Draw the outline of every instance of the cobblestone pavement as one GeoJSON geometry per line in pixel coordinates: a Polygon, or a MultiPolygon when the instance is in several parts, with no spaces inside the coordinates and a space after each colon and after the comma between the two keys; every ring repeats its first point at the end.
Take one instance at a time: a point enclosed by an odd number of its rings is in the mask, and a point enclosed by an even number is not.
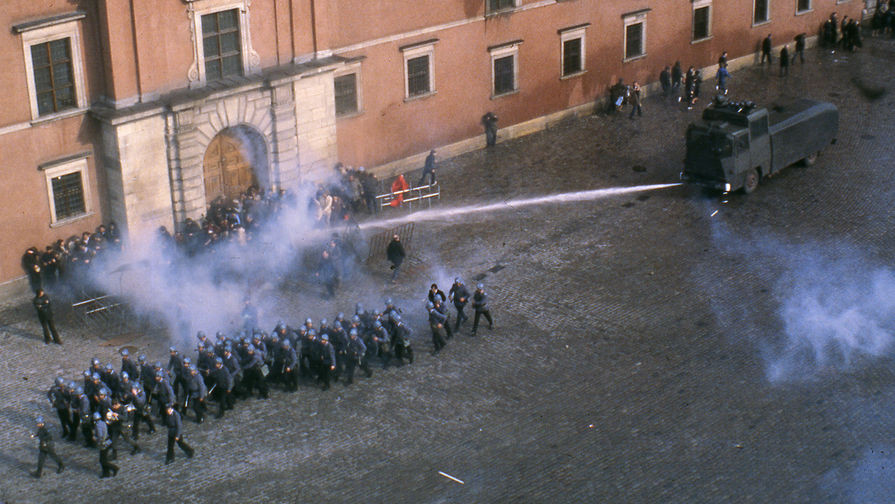
{"type": "MultiPolygon", "coordinates": [[[[350,311],[357,298],[374,307],[388,293],[404,306],[414,330],[418,362],[323,392],[306,386],[291,396],[277,390],[270,401],[244,400],[223,420],[184,426],[198,456],[163,466],[165,441],[160,434],[142,437],[145,453],[119,456],[120,476],[100,481],[97,453],[72,444],[56,443],[68,470],[35,480],[28,476],[37,458],[36,445],[28,436],[35,415],[42,412],[58,435],[58,425],[42,395],[58,373],[73,380],[93,356],[118,363],[117,350],[124,344],[155,359],[164,357],[167,340],[158,330],[112,337],[67,324],[63,329],[64,347],[43,346],[32,308],[25,303],[3,306],[0,334],[0,462],[3,468],[0,502],[93,502],[111,495],[141,502],[387,502],[391,503],[578,502],[885,502],[893,495],[895,374],[887,347],[879,358],[853,353],[847,362],[796,371],[805,379],[769,381],[767,364],[787,349],[784,303],[799,280],[814,281],[827,290],[869,289],[860,273],[880,270],[884,281],[893,261],[893,94],[871,102],[855,86],[894,83],[895,43],[870,39],[856,56],[811,51],[807,66],[795,66],[787,79],[757,67],[735,73],[730,84],[731,96],[767,104],[779,96],[804,96],[836,102],[841,112],[840,136],[812,168],[792,167],[767,181],[752,196],[732,195],[725,204],[715,195],[684,186],[579,202],[525,207],[417,224],[410,263],[397,287],[387,287],[385,263],[374,263],[370,275],[344,286],[335,300],[323,303],[316,290],[300,285],[280,292],[284,319],[293,320],[350,311]],[[492,294],[496,329],[471,339],[468,328],[433,358],[420,300],[433,279],[446,286],[455,274],[482,279],[492,294]],[[439,470],[462,480],[463,485],[440,475],[439,470]]],[[[576,190],[675,182],[683,160],[685,125],[700,114],[652,97],[645,101],[643,118],[598,115],[557,124],[546,131],[442,162],[443,208],[576,190]]]]}

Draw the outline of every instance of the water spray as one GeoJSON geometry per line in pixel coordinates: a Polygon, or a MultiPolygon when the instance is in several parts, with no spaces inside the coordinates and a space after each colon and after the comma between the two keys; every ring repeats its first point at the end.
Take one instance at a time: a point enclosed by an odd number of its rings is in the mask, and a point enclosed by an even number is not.
{"type": "Polygon", "coordinates": [[[417,222],[446,220],[457,216],[481,213],[488,213],[503,210],[517,210],[525,207],[543,205],[597,200],[608,197],[680,186],[683,183],[669,183],[626,187],[609,188],[563,193],[527,198],[510,199],[495,203],[465,206],[461,207],[430,209],[392,218],[369,221],[359,224],[360,229],[377,228],[387,228],[408,222],[417,222]]]}

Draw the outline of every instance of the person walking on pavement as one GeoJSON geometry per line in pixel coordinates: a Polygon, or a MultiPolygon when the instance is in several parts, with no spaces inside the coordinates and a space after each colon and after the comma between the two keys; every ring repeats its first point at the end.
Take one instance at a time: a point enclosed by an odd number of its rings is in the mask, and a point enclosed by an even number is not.
{"type": "Polygon", "coordinates": [[[493,321],[488,304],[488,297],[484,290],[484,285],[481,283],[477,284],[472,303],[475,311],[473,324],[472,335],[475,336],[477,331],[479,321],[481,316],[484,315],[485,319],[489,322],[489,330],[493,330],[493,321]]]}
{"type": "Polygon", "coordinates": [[[418,183],[417,186],[423,186],[426,178],[428,177],[429,180],[428,185],[434,185],[436,181],[435,151],[436,152],[433,148],[428,155],[425,160],[424,168],[418,183]]]}
{"type": "Polygon", "coordinates": [[[632,108],[628,119],[633,119],[636,111],[638,116],[642,117],[641,87],[639,86],[639,82],[635,81],[632,86],[630,94],[632,108]]]}
{"type": "Polygon", "coordinates": [[[800,64],[805,64],[804,51],[806,43],[806,33],[801,33],[795,36],[795,46],[794,53],[792,57],[793,64],[796,60],[796,56],[798,56],[800,64]]]}
{"type": "Polygon", "coordinates": [[[39,451],[37,469],[31,474],[36,478],[40,478],[42,473],[45,462],[48,455],[57,465],[57,473],[61,473],[64,469],[64,465],[55,451],[52,435],[47,428],[42,416],[38,416],[36,420],[37,430],[31,437],[38,439],[39,443],[38,447],[39,451]]]}
{"type": "Polygon", "coordinates": [[[400,267],[406,256],[405,250],[398,234],[394,234],[392,239],[388,245],[386,251],[387,260],[391,263],[391,270],[393,271],[391,279],[392,283],[396,282],[400,267]]]}
{"type": "Polygon", "coordinates": [[[788,76],[788,73],[790,62],[789,54],[787,45],[784,45],[780,51],[780,77],[788,76]]]}
{"type": "Polygon", "coordinates": [[[45,344],[49,344],[51,335],[54,343],[61,345],[62,343],[58,333],[55,327],[51,303],[49,298],[42,288],[38,288],[32,302],[37,312],[38,318],[42,326],[45,344]]]}
{"type": "Polygon", "coordinates": [[[494,113],[489,111],[481,117],[481,123],[485,129],[486,139],[486,147],[492,147],[496,145],[497,133],[498,127],[497,129],[498,117],[494,113]]]}
{"type": "Polygon", "coordinates": [[[771,52],[773,47],[771,34],[768,34],[766,38],[763,40],[761,48],[762,53],[761,56],[760,64],[764,64],[766,58],[770,67],[772,63],[772,56],[771,52]]]}
{"type": "Polygon", "coordinates": [[[676,61],[671,71],[671,87],[672,85],[671,94],[677,103],[681,101],[680,90],[683,80],[683,73],[680,61],[676,61]]]}
{"type": "Polygon", "coordinates": [[[111,476],[116,476],[119,470],[118,466],[110,462],[110,451],[112,444],[108,431],[107,425],[103,419],[102,415],[98,411],[93,413],[93,437],[99,451],[99,460],[102,471],[101,479],[111,476]]]}
{"type": "Polygon", "coordinates": [[[164,421],[168,431],[167,448],[165,464],[167,465],[175,460],[174,445],[176,443],[180,449],[184,451],[188,458],[192,458],[194,454],[194,449],[187,444],[183,438],[182,427],[182,422],[181,415],[174,409],[173,405],[168,405],[166,409],[166,414],[164,421]]]}
{"type": "Polygon", "coordinates": [[[458,330],[463,321],[468,320],[468,316],[464,313],[464,309],[469,299],[469,293],[462,280],[460,277],[456,277],[452,286],[449,291],[448,296],[449,300],[451,300],[457,311],[457,320],[455,325],[454,332],[460,331],[458,330]]]}

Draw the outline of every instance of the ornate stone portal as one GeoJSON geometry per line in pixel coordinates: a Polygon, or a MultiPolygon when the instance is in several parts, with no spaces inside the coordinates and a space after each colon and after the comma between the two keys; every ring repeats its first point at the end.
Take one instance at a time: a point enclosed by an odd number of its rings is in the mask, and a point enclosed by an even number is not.
{"type": "Polygon", "coordinates": [[[343,65],[343,59],[331,57],[271,71],[267,74],[227,79],[196,90],[184,90],[151,102],[118,110],[99,105],[91,109],[102,125],[101,161],[106,170],[108,213],[132,239],[163,226],[177,230],[187,218],[200,219],[213,199],[255,182],[263,189],[296,187],[300,182],[322,180],[337,161],[333,70],[343,65]]]}

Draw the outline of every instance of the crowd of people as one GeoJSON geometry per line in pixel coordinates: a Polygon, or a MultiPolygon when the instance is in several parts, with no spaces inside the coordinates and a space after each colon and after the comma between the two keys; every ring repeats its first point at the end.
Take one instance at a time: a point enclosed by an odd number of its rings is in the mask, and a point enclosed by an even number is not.
{"type": "MultiPolygon", "coordinates": [[[[244,328],[236,334],[218,332],[213,339],[200,330],[192,358],[173,346],[168,349],[167,363],[149,360],[146,355],[133,356],[127,349],[122,349],[120,367],[93,358],[81,384],[58,377],[47,392],[47,399],[59,418],[62,438],[76,443],[80,435],[86,447],[98,449],[102,477],[116,476],[120,468],[115,463],[119,445],[126,444],[134,455],[142,450],[139,441],[144,430],[153,434],[159,421],[167,430],[166,465],[175,460],[175,444],[190,458],[196,452],[184,439],[183,420],[191,415],[198,425],[204,422],[209,408],[216,407],[215,418],[221,418],[240,401],[255,396],[263,400],[270,398],[270,388],[279,388],[288,393],[296,392],[302,384],[328,390],[333,381],[351,385],[359,368],[368,379],[373,375],[371,364],[379,364],[383,369],[413,363],[412,331],[403,320],[401,310],[388,298],[382,311],[366,310],[359,302],[350,318],[340,311],[331,322],[324,318],[316,324],[310,317],[297,327],[279,321],[270,333],[258,328],[257,311],[247,298],[241,315],[244,328]]],[[[470,302],[475,312],[471,336],[475,336],[481,316],[494,328],[487,295],[480,283],[471,295],[458,277],[447,295],[433,283],[427,295],[428,320],[433,340],[433,355],[437,354],[468,318],[463,310],[470,302]],[[452,325],[446,302],[451,302],[456,310],[456,322],[452,325]]],[[[56,461],[58,473],[65,469],[53,446],[53,437],[40,416],[34,436],[40,440],[38,466],[33,476],[40,478],[47,456],[56,461]]]]}
{"type": "Polygon", "coordinates": [[[877,5],[871,18],[870,26],[872,36],[881,35],[888,35],[895,38],[895,0],[890,0],[887,2],[880,0],[877,5]]]}

